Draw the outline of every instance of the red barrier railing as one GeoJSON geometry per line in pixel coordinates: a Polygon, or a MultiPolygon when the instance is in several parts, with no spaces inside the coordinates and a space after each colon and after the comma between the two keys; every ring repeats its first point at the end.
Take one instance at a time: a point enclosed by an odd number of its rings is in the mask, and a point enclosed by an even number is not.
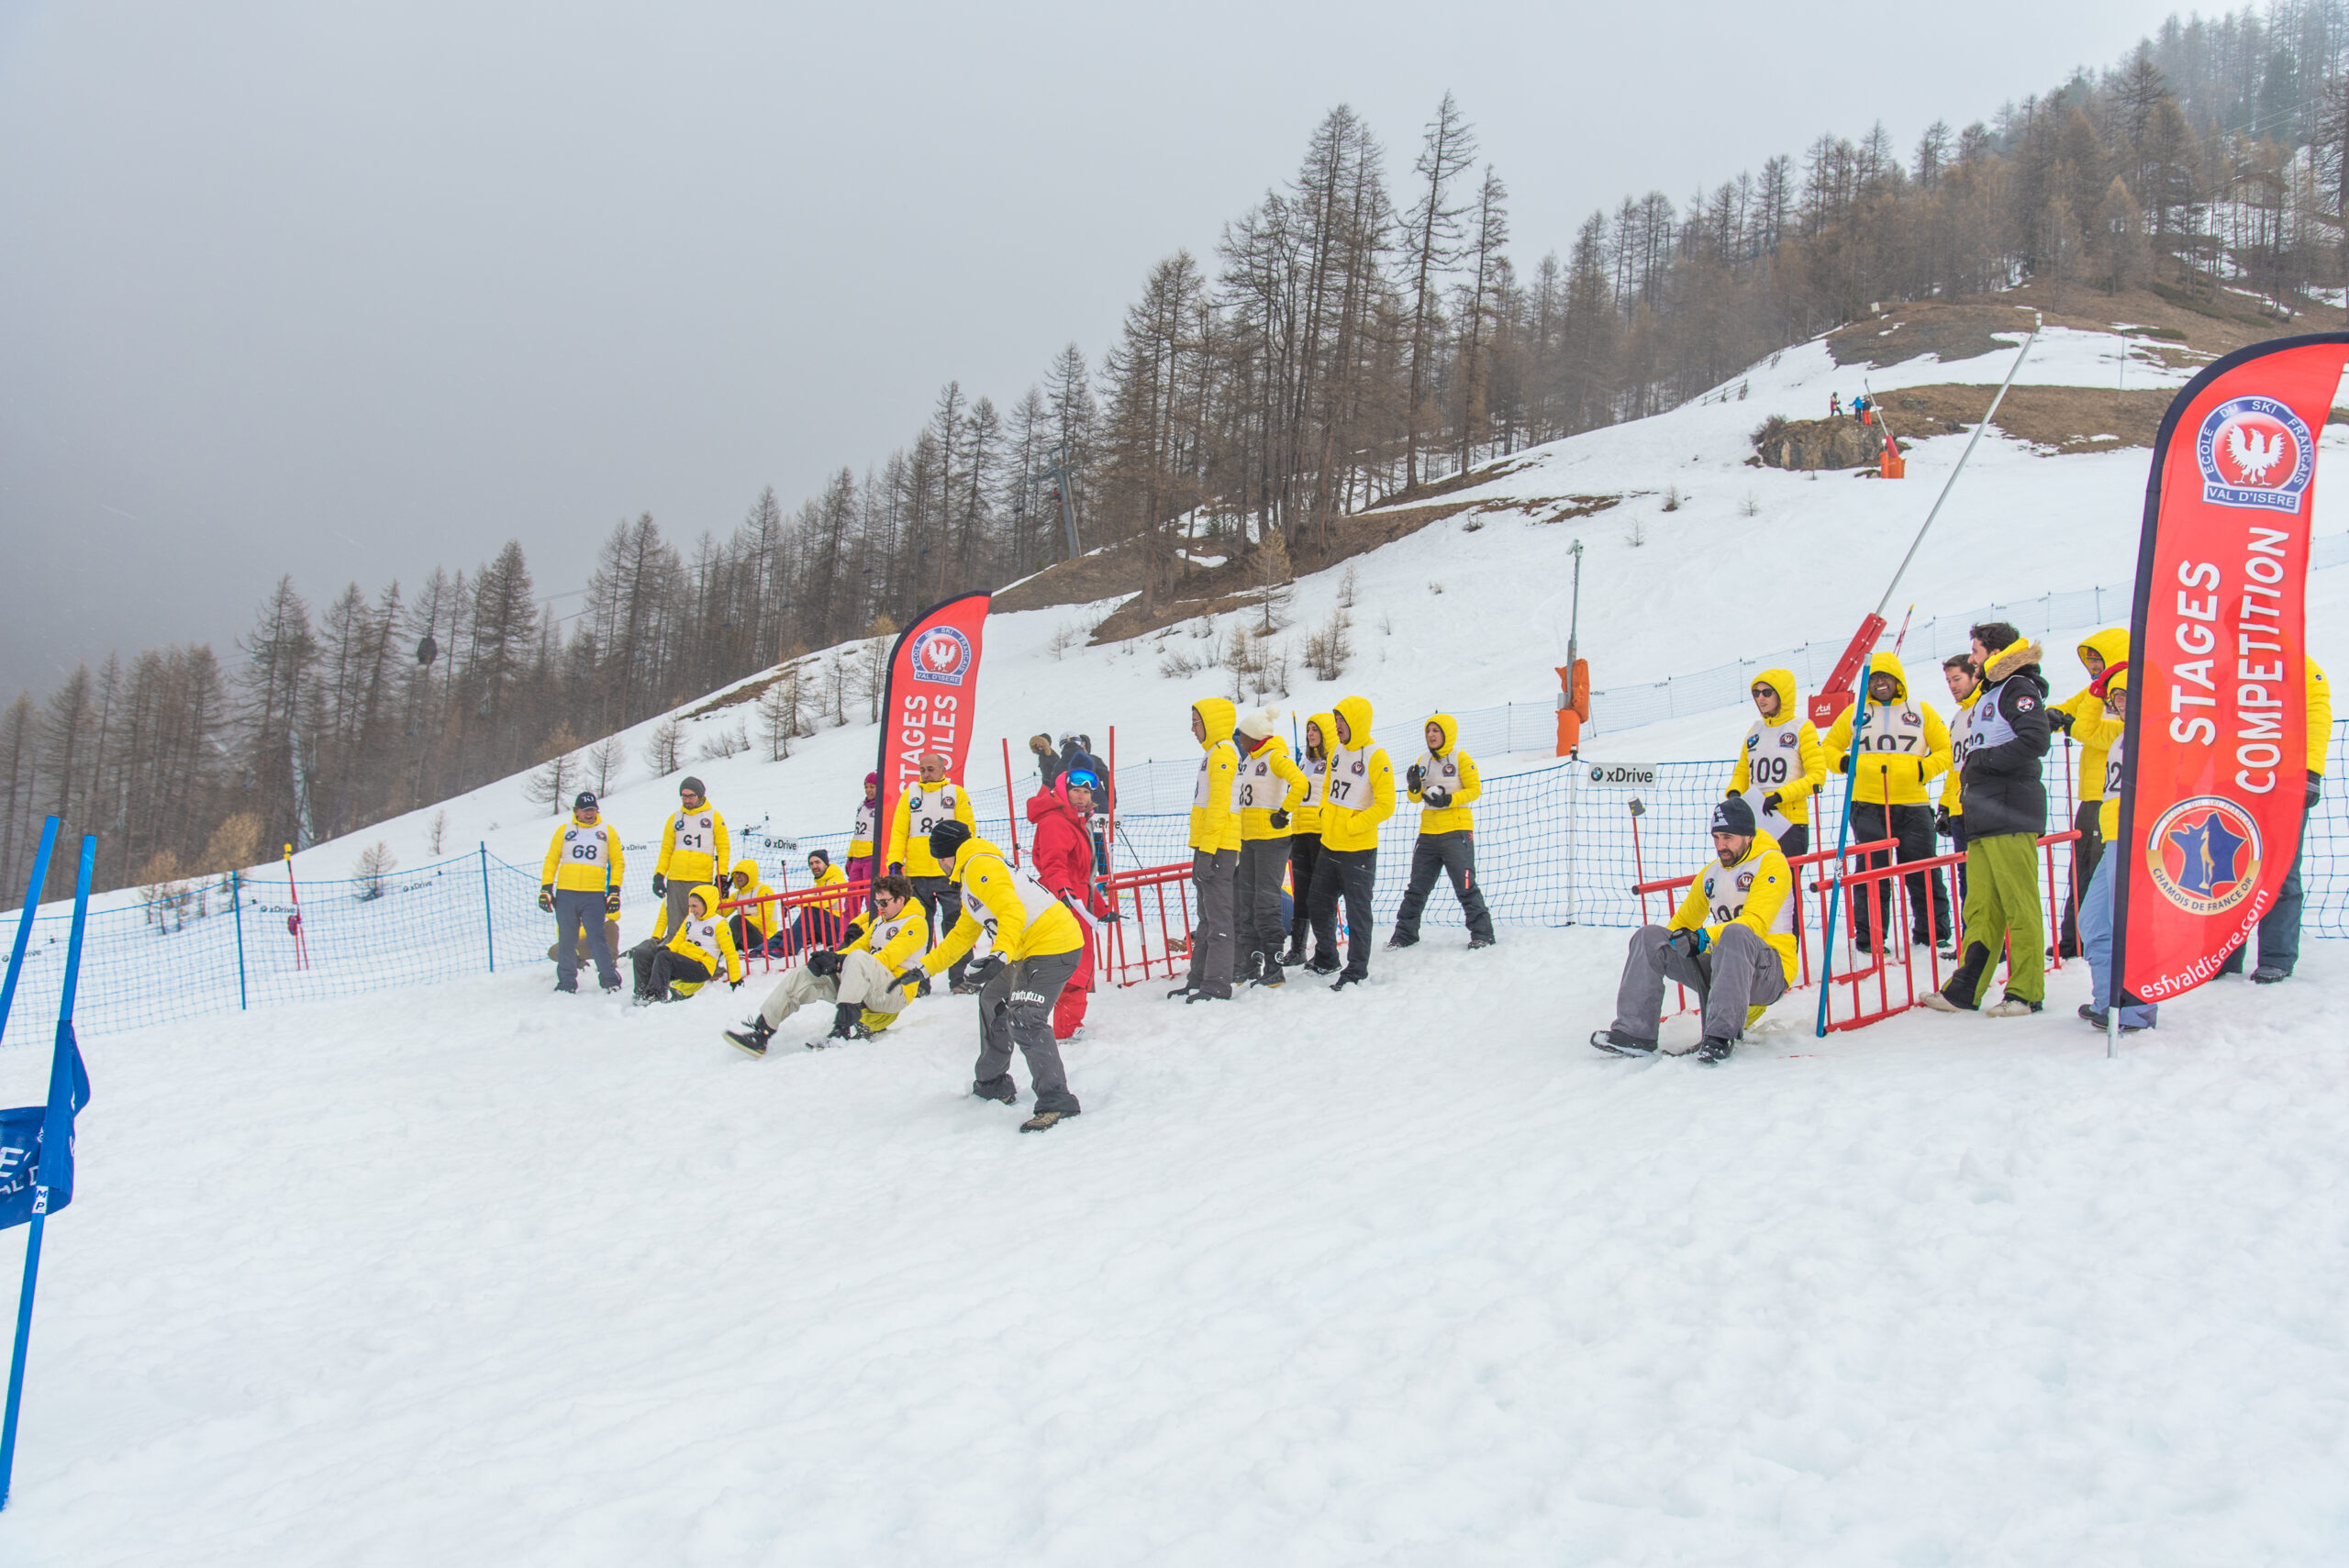
{"type": "Polygon", "coordinates": [[[794,961],[807,945],[830,946],[841,940],[847,927],[864,907],[871,884],[863,880],[807,889],[721,901],[718,907],[720,916],[756,908],[764,939],[757,954],[763,973],[772,970],[776,956],[794,961]],[[805,917],[804,942],[794,933],[795,914],[805,917]],[[775,937],[785,938],[781,954],[774,951],[775,937]]]}
{"type": "Polygon", "coordinates": [[[1185,862],[1112,874],[1101,885],[1122,917],[1116,921],[1097,921],[1095,926],[1097,973],[1102,982],[1128,986],[1153,978],[1172,978],[1187,970],[1193,915],[1191,897],[1191,864],[1185,862]]]}
{"type": "MultiPolygon", "coordinates": [[[[1908,877],[1949,877],[1954,951],[1963,954],[1962,901],[1954,887],[1954,869],[1966,860],[1963,851],[1869,867],[1867,858],[1898,849],[1895,840],[1885,840],[1845,849],[1836,951],[1828,986],[1826,1026],[1830,1031],[1861,1028],[1914,1006],[1925,990],[1937,990],[1945,983],[1938,943],[1926,943],[1925,983],[1921,987],[1910,934],[1917,916],[1908,877]],[[1872,951],[1863,949],[1855,937],[1851,910],[1862,896],[1871,900],[1872,951]]],[[[1827,871],[1806,882],[1803,872],[1821,868],[1837,858],[1831,849],[1791,859],[1797,877],[1798,971],[1792,991],[1810,990],[1815,984],[1814,943],[1823,936],[1839,878],[1827,871]]],[[[2055,896],[2055,847],[2078,839],[2077,829],[2067,829],[2038,838],[2047,887],[2048,948],[2055,947],[2062,909],[2055,896]]],[[[1635,884],[1646,919],[1648,894],[1677,892],[1696,881],[1694,874],[1635,884]]],[[[1696,1010],[1685,988],[1675,986],[1676,1006],[1667,1018],[1696,1010]]],[[[2061,960],[2046,958],[2049,969],[2061,969],[2061,960]]]]}

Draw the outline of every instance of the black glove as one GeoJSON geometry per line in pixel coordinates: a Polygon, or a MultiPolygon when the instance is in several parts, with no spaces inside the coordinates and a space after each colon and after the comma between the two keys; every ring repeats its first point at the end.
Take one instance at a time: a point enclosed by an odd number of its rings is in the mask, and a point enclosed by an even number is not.
{"type": "Polygon", "coordinates": [[[893,977],[892,985],[898,987],[918,986],[928,978],[926,972],[918,966],[902,972],[893,977]]]}
{"type": "Polygon", "coordinates": [[[820,976],[837,976],[842,968],[842,958],[841,954],[830,950],[819,949],[808,954],[805,966],[812,973],[820,976]]]}
{"type": "Polygon", "coordinates": [[[1270,812],[1268,819],[1272,827],[1277,829],[1288,828],[1291,819],[1290,815],[1285,808],[1276,807],[1270,812]]]}
{"type": "Polygon", "coordinates": [[[663,874],[656,873],[652,879],[652,894],[657,898],[665,897],[667,887],[667,881],[663,874]]]}
{"type": "Polygon", "coordinates": [[[1709,936],[1701,929],[1675,930],[1669,940],[1670,943],[1680,948],[1692,959],[1704,952],[1709,945],[1709,936]]]}
{"type": "Polygon", "coordinates": [[[607,893],[605,906],[607,916],[617,916],[620,910],[621,895],[617,891],[607,893]]]}
{"type": "Polygon", "coordinates": [[[728,982],[729,990],[739,991],[743,982],[739,979],[731,979],[728,982]]]}
{"type": "Polygon", "coordinates": [[[1763,804],[1763,810],[1765,815],[1774,815],[1778,813],[1783,798],[1782,794],[1775,791],[1765,795],[1763,804]]]}
{"type": "Polygon", "coordinates": [[[2064,730],[2067,735],[2073,730],[2076,717],[2066,709],[2052,706],[2047,709],[2050,724],[2064,730]]]}
{"type": "Polygon", "coordinates": [[[2322,773],[2311,771],[2308,774],[2308,782],[2304,809],[2312,811],[2321,800],[2322,773]]]}
{"type": "Polygon", "coordinates": [[[888,874],[896,875],[904,873],[904,862],[892,862],[888,868],[888,874]]]}
{"type": "Polygon", "coordinates": [[[550,885],[542,885],[539,896],[539,906],[541,910],[551,912],[553,906],[553,888],[550,885]]]}
{"type": "Polygon", "coordinates": [[[1743,792],[1733,786],[1725,789],[1725,798],[1740,798],[1743,792]]]}
{"type": "Polygon", "coordinates": [[[1937,835],[1943,837],[1951,837],[1951,816],[1947,806],[1941,806],[1936,809],[1934,821],[1937,835]]]}
{"type": "Polygon", "coordinates": [[[1423,792],[1423,802],[1439,809],[1443,809],[1450,806],[1452,797],[1450,792],[1440,787],[1423,792]]]}
{"type": "Polygon", "coordinates": [[[1421,789],[1423,771],[1419,764],[1414,762],[1407,771],[1408,788],[1412,792],[1418,792],[1421,789]]]}
{"type": "Polygon", "coordinates": [[[985,985],[1008,967],[1007,961],[999,954],[990,954],[985,958],[970,964],[965,970],[965,980],[972,984],[985,985]]]}
{"type": "Polygon", "coordinates": [[[1848,753],[1841,770],[1847,774],[1855,775],[1859,756],[1859,751],[1855,748],[1852,752],[1848,753]]]}

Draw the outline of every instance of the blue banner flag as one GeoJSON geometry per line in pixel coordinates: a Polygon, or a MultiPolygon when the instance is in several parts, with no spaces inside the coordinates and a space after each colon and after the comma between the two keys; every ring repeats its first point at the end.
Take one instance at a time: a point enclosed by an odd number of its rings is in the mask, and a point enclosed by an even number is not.
{"type": "Polygon", "coordinates": [[[72,1197],[74,1118],[90,1100],[90,1085],[70,1020],[61,1023],[51,1076],[50,1099],[47,1105],[0,1110],[0,1230],[28,1222],[36,1213],[51,1214],[67,1206],[72,1197]]]}

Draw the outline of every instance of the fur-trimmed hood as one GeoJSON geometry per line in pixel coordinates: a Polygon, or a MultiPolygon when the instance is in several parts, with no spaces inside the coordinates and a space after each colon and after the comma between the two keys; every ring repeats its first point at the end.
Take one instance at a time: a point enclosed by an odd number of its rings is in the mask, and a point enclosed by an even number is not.
{"type": "Polygon", "coordinates": [[[2016,674],[2036,667],[2043,658],[2043,649],[2037,641],[2024,637],[1992,656],[1983,673],[1983,684],[1994,685],[2016,674]]]}

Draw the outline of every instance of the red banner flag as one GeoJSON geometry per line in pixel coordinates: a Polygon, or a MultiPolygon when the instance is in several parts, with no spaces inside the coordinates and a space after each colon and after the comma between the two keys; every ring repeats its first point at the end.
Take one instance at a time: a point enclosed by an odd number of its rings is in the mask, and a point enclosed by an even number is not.
{"type": "Polygon", "coordinates": [[[2170,999],[2209,980],[2270,908],[2296,855],[2302,825],[2306,743],[2304,600],[2318,443],[2349,357],[2349,334],[2319,334],[2262,343],[2224,357],[2199,373],[2169,406],[2154,450],[2136,579],[2121,792],[2113,964],[2123,995],[2148,1004],[2170,999]]]}
{"type": "Polygon", "coordinates": [[[920,755],[934,751],[948,758],[949,776],[963,784],[974,707],[985,622],[991,595],[981,591],[946,601],[920,614],[897,639],[888,660],[877,769],[880,781],[875,819],[877,841],[885,843],[900,788],[918,775],[920,755]]]}

